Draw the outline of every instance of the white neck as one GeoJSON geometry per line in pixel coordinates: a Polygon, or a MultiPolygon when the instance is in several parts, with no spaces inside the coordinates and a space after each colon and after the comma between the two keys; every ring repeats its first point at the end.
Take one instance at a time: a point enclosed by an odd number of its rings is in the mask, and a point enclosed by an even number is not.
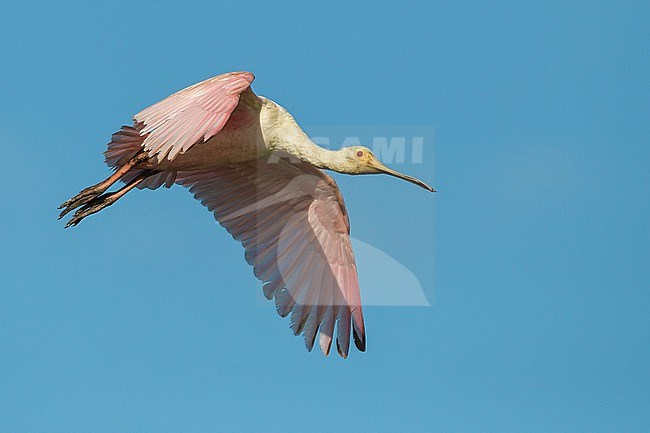
{"type": "Polygon", "coordinates": [[[339,171],[344,170],[347,164],[344,151],[340,150],[332,151],[318,146],[307,136],[294,119],[283,107],[267,99],[270,103],[261,114],[262,131],[269,150],[277,150],[286,152],[318,168],[339,171]]]}
{"type": "Polygon", "coordinates": [[[342,150],[329,150],[321,147],[316,144],[303,133],[304,137],[300,140],[297,139],[290,142],[282,149],[320,169],[328,169],[336,171],[341,171],[344,169],[346,160],[342,150]]]}

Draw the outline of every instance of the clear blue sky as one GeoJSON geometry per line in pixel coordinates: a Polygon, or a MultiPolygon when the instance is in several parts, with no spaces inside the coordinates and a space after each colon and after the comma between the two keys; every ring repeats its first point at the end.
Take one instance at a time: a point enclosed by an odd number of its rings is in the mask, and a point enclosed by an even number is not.
{"type": "Polygon", "coordinates": [[[350,1],[314,7],[295,3],[182,2],[8,2],[0,15],[0,139],[3,180],[0,197],[0,432],[7,432],[371,432],[650,432],[650,230],[649,226],[650,8],[647,2],[425,2],[388,6],[350,1]],[[187,85],[219,73],[244,69],[256,72],[255,90],[289,107],[301,124],[319,126],[429,126],[435,128],[435,146],[426,147],[422,164],[393,165],[436,185],[437,196],[391,178],[336,176],[349,205],[354,237],[391,255],[416,275],[433,307],[367,307],[368,351],[345,360],[308,352],[267,303],[260,301],[259,286],[243,259],[242,250],[183,189],[134,192],[112,208],[65,232],[55,206],[83,187],[108,175],[101,154],[111,134],[142,108],[187,85]]]}

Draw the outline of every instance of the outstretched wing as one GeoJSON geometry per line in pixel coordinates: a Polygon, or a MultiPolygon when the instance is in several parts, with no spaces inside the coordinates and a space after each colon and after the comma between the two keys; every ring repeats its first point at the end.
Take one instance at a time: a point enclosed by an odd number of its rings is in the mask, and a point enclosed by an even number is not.
{"type": "Polygon", "coordinates": [[[254,267],[255,276],[262,281],[265,296],[269,299],[274,298],[278,313],[284,318],[291,312],[291,327],[296,335],[303,333],[308,350],[312,349],[318,332],[320,346],[325,355],[329,353],[336,323],[338,353],[343,357],[347,357],[352,329],[356,346],[360,351],[365,351],[365,335],[356,266],[349,236],[349,222],[343,200],[337,185],[331,177],[310,165],[300,162],[295,163],[274,155],[271,159],[206,170],[178,173],[177,182],[187,187],[201,203],[214,213],[215,218],[245,247],[247,262],[254,267]]]}
{"type": "Polygon", "coordinates": [[[239,103],[241,93],[248,89],[255,76],[249,72],[233,72],[214,77],[186,88],[143,110],[134,116],[134,122],[141,136],[147,136],[141,144],[151,157],[156,156],[159,162],[167,158],[172,161],[179,153],[184,153],[194,144],[207,141],[222,129],[239,103]]]}

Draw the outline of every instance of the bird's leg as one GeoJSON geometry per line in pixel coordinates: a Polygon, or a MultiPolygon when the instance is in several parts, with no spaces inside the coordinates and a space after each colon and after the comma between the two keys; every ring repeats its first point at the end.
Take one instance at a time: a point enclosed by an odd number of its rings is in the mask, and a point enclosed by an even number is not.
{"type": "Polygon", "coordinates": [[[65,202],[58,207],[63,210],[59,216],[59,220],[69,212],[76,208],[85,204],[98,197],[102,194],[136,165],[148,158],[148,154],[141,152],[135,156],[109,177],[103,181],[84,189],[78,194],[65,202]]]}
{"type": "Polygon", "coordinates": [[[65,225],[65,229],[71,226],[75,226],[83,219],[88,216],[98,212],[103,209],[111,205],[139,184],[149,176],[156,173],[150,170],[146,170],[139,175],[139,176],[117,191],[100,195],[93,198],[87,202],[80,208],[75,213],[69,222],[65,225]]]}

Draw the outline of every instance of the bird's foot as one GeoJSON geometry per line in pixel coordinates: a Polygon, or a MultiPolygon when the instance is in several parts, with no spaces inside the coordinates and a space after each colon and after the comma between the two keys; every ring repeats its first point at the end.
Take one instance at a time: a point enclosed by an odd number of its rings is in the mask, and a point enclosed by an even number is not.
{"type": "Polygon", "coordinates": [[[75,226],[83,219],[88,216],[98,212],[114,203],[123,196],[138,185],[145,179],[153,173],[149,170],[146,170],[141,173],[133,180],[117,191],[103,194],[97,194],[97,191],[104,187],[104,191],[109,187],[99,184],[94,187],[87,188],[90,192],[82,196],[85,190],[79,193],[80,199],[72,198],[73,202],[67,206],[62,215],[77,207],[81,206],[75,213],[71,219],[65,226],[65,228],[75,226]]]}
{"type": "Polygon", "coordinates": [[[103,182],[96,185],[86,188],[76,195],[59,206],[59,209],[63,209],[58,218],[59,220],[71,211],[79,207],[89,203],[103,194],[108,188],[103,182]]]}
{"type": "MultiPolygon", "coordinates": [[[[88,199],[85,199],[75,206],[76,207],[83,205],[74,213],[73,217],[69,220],[65,226],[65,228],[75,226],[83,219],[88,216],[98,212],[114,203],[121,196],[116,193],[108,193],[110,194],[92,196],[88,199]]],[[[61,217],[74,208],[68,206],[64,212],[61,217]]]]}
{"type": "Polygon", "coordinates": [[[138,164],[144,161],[148,158],[147,154],[141,151],[118,169],[109,177],[105,180],[83,190],[78,194],[65,202],[59,206],[59,209],[63,209],[59,216],[59,219],[63,218],[66,214],[75,209],[85,205],[98,198],[103,194],[116,182],[138,164]]]}

